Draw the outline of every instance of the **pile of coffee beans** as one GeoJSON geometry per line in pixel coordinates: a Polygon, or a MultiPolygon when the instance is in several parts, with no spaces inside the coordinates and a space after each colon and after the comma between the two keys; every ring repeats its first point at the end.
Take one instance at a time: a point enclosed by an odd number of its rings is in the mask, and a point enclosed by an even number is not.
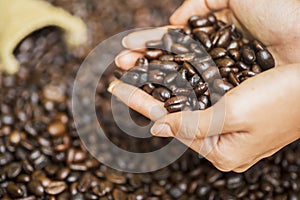
{"type": "MultiPolygon", "coordinates": [[[[197,200],[202,199],[243,199],[247,200],[262,199],[270,200],[275,199],[281,200],[300,199],[300,145],[299,141],[290,145],[271,157],[263,160],[244,173],[224,173],[217,170],[207,161],[198,157],[196,153],[188,151],[179,159],[168,167],[152,173],[136,174],[119,172],[100,163],[91,156],[77,135],[72,114],[71,103],[71,97],[73,85],[77,70],[82,62],[82,56],[90,53],[85,50],[79,49],[80,54],[75,56],[71,54],[65,49],[62,34],[58,29],[46,28],[26,38],[20,45],[15,54],[22,64],[19,72],[15,75],[0,74],[0,200],[87,200],[91,199],[110,200],[136,200],[140,199],[153,200],[166,199],[164,200],[183,199],[197,200]]],[[[88,25],[91,38],[87,49],[92,49],[98,42],[116,33],[135,26],[157,26],[167,22],[167,16],[180,4],[182,0],[163,0],[159,1],[145,0],[91,0],[87,1],[77,0],[62,1],[58,0],[50,0],[56,4],[82,17],[88,25]],[[136,16],[144,16],[132,18],[132,13],[136,16]]],[[[151,152],[152,145],[156,148],[166,143],[166,139],[154,138],[150,140],[129,138],[117,127],[112,116],[111,105],[111,95],[105,90],[113,77],[113,67],[100,80],[95,97],[99,121],[105,125],[107,136],[121,148],[138,151],[142,147],[144,152],[151,152]]],[[[110,157],[104,151],[101,156],[110,157]]],[[[138,116],[137,121],[141,122],[142,118],[138,116]]],[[[151,165],[158,164],[151,160],[151,165]]],[[[133,161],[127,161],[128,166],[133,161]]]]}
{"type": "Polygon", "coordinates": [[[188,24],[185,28],[171,29],[165,34],[161,40],[150,41],[146,42],[147,49],[143,57],[138,59],[134,68],[125,73],[119,69],[115,73],[117,78],[121,78],[124,82],[138,86],[155,98],[165,103],[165,107],[170,113],[185,110],[202,110],[214,104],[221,96],[247,79],[256,75],[275,66],[275,62],[273,57],[264,45],[258,40],[247,42],[237,30],[233,24],[227,24],[220,20],[217,20],[214,14],[211,13],[206,16],[193,16],[188,20],[188,24]]]}

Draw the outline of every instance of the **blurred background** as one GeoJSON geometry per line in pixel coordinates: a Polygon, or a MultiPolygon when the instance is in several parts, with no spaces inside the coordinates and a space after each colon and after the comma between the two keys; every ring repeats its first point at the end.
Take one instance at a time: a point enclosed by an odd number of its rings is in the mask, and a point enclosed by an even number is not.
{"type": "MultiPolygon", "coordinates": [[[[48,27],[38,31],[27,37],[16,50],[15,54],[21,64],[21,70],[15,75],[0,74],[0,199],[62,199],[119,199],[155,200],[160,199],[227,199],[300,199],[300,146],[298,141],[290,145],[273,156],[258,163],[246,172],[241,174],[220,172],[204,159],[199,157],[196,153],[188,151],[177,161],[169,166],[153,173],[139,174],[122,173],[109,168],[95,160],[86,150],[77,135],[72,116],[70,99],[74,80],[78,69],[83,60],[94,47],[102,41],[117,33],[134,28],[159,26],[168,24],[168,19],[171,14],[182,2],[181,0],[75,0],[48,0],[53,4],[61,7],[82,18],[87,25],[89,38],[87,43],[73,52],[66,50],[61,31],[54,27],[48,27]]],[[[169,140],[154,138],[143,141],[126,137],[115,125],[111,117],[110,96],[105,90],[111,78],[114,65],[99,82],[96,95],[98,117],[113,142],[124,149],[148,151],[165,145],[169,140]]],[[[136,113],[131,113],[138,123],[149,123],[136,113]]],[[[103,157],[110,156],[103,153],[103,157]]]]}

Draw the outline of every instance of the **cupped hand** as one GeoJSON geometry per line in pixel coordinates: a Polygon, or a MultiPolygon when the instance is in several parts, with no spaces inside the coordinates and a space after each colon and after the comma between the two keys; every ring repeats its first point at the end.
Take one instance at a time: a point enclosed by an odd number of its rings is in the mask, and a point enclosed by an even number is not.
{"type": "MultiPolygon", "coordinates": [[[[299,101],[300,93],[300,64],[299,47],[300,41],[299,36],[300,30],[296,21],[299,16],[299,3],[295,1],[282,2],[277,0],[272,2],[265,0],[260,1],[216,0],[187,0],[174,14],[170,20],[173,25],[182,27],[191,15],[203,15],[213,10],[222,10],[218,17],[243,29],[249,35],[259,39],[266,44],[276,59],[276,68],[263,73],[246,81],[238,87],[229,92],[216,104],[212,107],[203,111],[183,112],[168,114],[162,103],[139,89],[116,80],[110,86],[109,91],[131,107],[156,122],[151,130],[154,135],[164,137],[175,137],[209,160],[220,170],[241,172],[246,170],[260,160],[273,154],[288,144],[298,139],[300,135],[300,105],[299,101]],[[214,118],[221,118],[217,122],[223,124],[215,124],[214,118]],[[214,126],[221,127],[221,130],[213,128],[214,126]],[[281,13],[289,13],[285,17],[281,13]]],[[[123,39],[123,43],[129,50],[123,52],[116,60],[117,65],[126,70],[134,66],[136,59],[142,56],[145,41],[160,39],[168,28],[164,27],[156,29],[133,33],[123,39]]]]}

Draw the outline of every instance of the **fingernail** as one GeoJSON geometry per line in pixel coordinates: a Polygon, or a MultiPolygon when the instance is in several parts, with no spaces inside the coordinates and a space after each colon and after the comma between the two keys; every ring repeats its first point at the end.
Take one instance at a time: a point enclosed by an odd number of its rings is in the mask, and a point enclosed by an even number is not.
{"type": "Polygon", "coordinates": [[[128,36],[125,36],[122,40],[122,45],[124,48],[128,48],[127,45],[128,36]]]}
{"type": "Polygon", "coordinates": [[[115,61],[116,66],[119,67],[120,67],[119,58],[120,60],[121,55],[117,55],[119,56],[116,56],[115,61]]]}
{"type": "Polygon", "coordinates": [[[151,129],[151,133],[156,136],[160,136],[171,137],[173,136],[173,134],[170,127],[168,125],[164,124],[160,124],[158,125],[154,125],[151,129]]]}
{"type": "Polygon", "coordinates": [[[108,87],[107,90],[108,92],[113,93],[113,91],[118,82],[118,80],[114,80],[116,81],[111,82],[108,87]]]}

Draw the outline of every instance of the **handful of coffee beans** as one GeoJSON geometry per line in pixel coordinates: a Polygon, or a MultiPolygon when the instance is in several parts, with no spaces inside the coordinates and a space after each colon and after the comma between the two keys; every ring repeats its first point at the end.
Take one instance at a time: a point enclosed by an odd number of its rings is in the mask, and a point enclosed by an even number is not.
{"type": "Polygon", "coordinates": [[[124,82],[141,88],[155,98],[165,103],[166,110],[171,113],[180,111],[195,110],[203,110],[209,107],[218,101],[224,94],[244,81],[258,74],[275,66],[274,58],[264,45],[260,41],[256,40],[248,42],[236,28],[233,24],[227,24],[222,21],[217,19],[213,13],[203,16],[193,16],[188,20],[188,24],[185,28],[169,29],[161,40],[150,41],[146,42],[147,49],[143,57],[139,58],[136,63],[134,68],[126,72],[119,69],[115,70],[115,76],[124,82]]]}

